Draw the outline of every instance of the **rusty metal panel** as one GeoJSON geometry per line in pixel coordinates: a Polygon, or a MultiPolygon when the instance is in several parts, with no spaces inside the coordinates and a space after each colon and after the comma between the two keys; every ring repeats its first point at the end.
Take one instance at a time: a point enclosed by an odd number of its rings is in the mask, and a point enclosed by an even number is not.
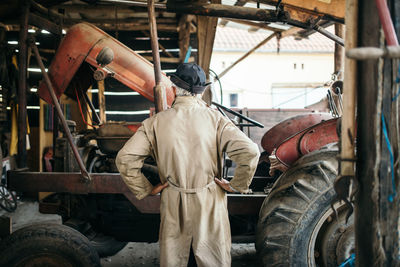
{"type": "Polygon", "coordinates": [[[289,167],[298,159],[302,156],[312,151],[317,150],[326,145],[330,143],[337,142],[339,139],[336,130],[336,124],[338,120],[337,118],[326,121],[324,121],[319,124],[313,126],[304,130],[289,138],[279,145],[276,151],[276,158],[283,164],[288,167],[289,167]]]}
{"type": "Polygon", "coordinates": [[[28,172],[8,171],[8,187],[14,190],[24,192],[60,192],[80,194],[97,193],[115,194],[120,193],[130,192],[119,174],[91,174],[93,180],[89,182],[85,182],[80,173],[69,173],[59,172],[61,173],[54,172],[50,173],[44,172],[28,172]]]}
{"type": "Polygon", "coordinates": [[[304,114],[289,118],[279,123],[266,132],[263,137],[261,141],[262,147],[270,154],[272,153],[273,149],[278,147],[283,141],[297,133],[316,124],[317,124],[324,120],[328,120],[332,118],[331,114],[325,113],[313,113],[311,114],[304,114]]]}
{"type": "Polygon", "coordinates": [[[301,154],[304,155],[313,151],[317,150],[326,145],[331,143],[338,142],[339,138],[337,134],[336,127],[338,119],[332,119],[314,127],[306,132],[302,137],[299,144],[299,149],[301,154]]]}
{"type": "MultiPolygon", "coordinates": [[[[100,194],[123,194],[141,213],[156,214],[160,213],[160,195],[153,196],[149,196],[141,200],[137,199],[122,180],[120,174],[91,174],[92,181],[85,183],[80,173],[59,173],[29,172],[9,171],[7,175],[9,188],[21,192],[55,192],[60,193],[83,194],[97,193],[100,194]]],[[[256,195],[228,195],[228,209],[230,214],[235,215],[257,215],[266,195],[262,194],[256,195]]],[[[57,213],[58,206],[56,202],[53,205],[45,203],[42,207],[44,213],[57,213]]]]}
{"type": "MultiPolygon", "coordinates": [[[[86,23],[81,23],[71,27],[61,43],[53,60],[49,68],[48,72],[58,98],[64,93],[75,76],[79,76],[79,71],[85,71],[81,67],[82,63],[87,62],[96,69],[100,70],[105,74],[112,73],[114,78],[133,90],[136,91],[149,100],[154,102],[153,88],[155,84],[153,65],[148,61],[120,42],[93,25],[86,23]],[[96,58],[99,53],[104,47],[108,47],[112,49],[114,53],[114,58],[112,62],[103,69],[96,63],[96,58]]],[[[163,72],[161,81],[166,87],[167,102],[170,106],[174,98],[169,78],[163,72]]],[[[41,82],[38,93],[46,102],[52,103],[51,99],[45,84],[41,82]]]]}

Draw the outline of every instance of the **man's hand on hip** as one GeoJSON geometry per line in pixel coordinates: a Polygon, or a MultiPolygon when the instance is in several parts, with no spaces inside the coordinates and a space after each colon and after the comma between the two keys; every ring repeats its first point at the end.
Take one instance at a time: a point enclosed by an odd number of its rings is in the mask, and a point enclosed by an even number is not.
{"type": "Polygon", "coordinates": [[[168,182],[166,182],[163,184],[160,183],[154,186],[150,194],[152,195],[156,195],[162,191],[164,189],[169,186],[168,182]]]}
{"type": "Polygon", "coordinates": [[[224,190],[228,192],[229,192],[233,193],[234,191],[230,185],[230,182],[225,179],[221,178],[221,180],[217,178],[214,178],[214,179],[216,183],[217,184],[224,190]]]}

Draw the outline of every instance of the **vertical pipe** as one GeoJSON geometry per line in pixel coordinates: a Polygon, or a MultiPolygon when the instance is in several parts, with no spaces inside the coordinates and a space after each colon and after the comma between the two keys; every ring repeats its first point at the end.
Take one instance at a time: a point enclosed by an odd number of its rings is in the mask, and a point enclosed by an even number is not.
{"type": "Polygon", "coordinates": [[[379,16],[388,46],[397,46],[399,45],[395,30],[387,4],[387,0],[375,0],[377,7],[379,16]]]}
{"type": "Polygon", "coordinates": [[[28,27],[29,5],[29,1],[23,1],[22,13],[21,18],[20,24],[19,41],[19,66],[18,89],[18,151],[17,164],[19,168],[25,168],[27,165],[26,137],[27,131],[27,111],[26,107],[27,99],[26,101],[27,81],[27,43],[28,27]]]}
{"type": "Polygon", "coordinates": [[[55,107],[52,107],[53,121],[53,129],[52,133],[53,145],[53,152],[57,151],[56,150],[56,145],[57,139],[59,136],[59,119],[55,107]]]}
{"type": "MultiPolygon", "coordinates": [[[[60,130],[59,123],[59,118],[56,111],[55,107],[52,108],[53,116],[53,152],[57,151],[56,150],[56,145],[57,139],[59,136],[59,128],[60,130]]],[[[57,50],[61,42],[62,38],[62,21],[63,20],[59,19],[59,30],[57,34],[58,35],[55,35],[54,45],[54,49],[57,50]]]]}
{"type": "Polygon", "coordinates": [[[32,40],[31,45],[37,61],[41,70],[45,82],[59,117],[67,138],[74,154],[76,160],[80,168],[82,176],[86,181],[90,181],[90,176],[86,169],[86,168],[74,143],[72,137],[71,133],[64,117],[59,103],[56,96],[52,85],[49,77],[45,70],[44,66],[37,47],[32,40]]]}
{"type": "Polygon", "coordinates": [[[107,123],[106,122],[106,116],[105,109],[106,111],[105,93],[105,85],[104,80],[100,80],[102,81],[98,81],[98,95],[99,111],[101,124],[107,123]]]}
{"type": "MultiPolygon", "coordinates": [[[[101,122],[101,120],[99,116],[96,112],[95,108],[91,100],[87,94],[86,92],[84,93],[83,94],[83,95],[92,112],[92,119],[95,118],[96,123],[100,124],[101,122]]],[[[92,122],[93,124],[93,121],[92,122]]]]}
{"type": "Polygon", "coordinates": [[[162,78],[161,69],[160,59],[159,52],[159,48],[157,30],[154,5],[154,0],[148,0],[148,11],[150,26],[150,31],[152,51],[154,68],[155,78],[154,96],[155,108],[156,112],[159,112],[163,110],[167,109],[166,97],[165,88],[161,83],[161,76],[162,78]]]}

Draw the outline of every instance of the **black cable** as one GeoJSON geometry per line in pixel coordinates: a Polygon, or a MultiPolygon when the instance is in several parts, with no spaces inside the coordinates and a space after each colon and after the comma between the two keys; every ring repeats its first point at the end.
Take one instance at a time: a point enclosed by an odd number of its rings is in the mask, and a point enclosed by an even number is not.
{"type": "Polygon", "coordinates": [[[223,102],[223,95],[222,84],[219,77],[216,73],[216,72],[211,69],[209,69],[209,73],[210,71],[213,75],[214,74],[216,80],[218,81],[220,89],[220,103],[222,106],[223,102]]]}

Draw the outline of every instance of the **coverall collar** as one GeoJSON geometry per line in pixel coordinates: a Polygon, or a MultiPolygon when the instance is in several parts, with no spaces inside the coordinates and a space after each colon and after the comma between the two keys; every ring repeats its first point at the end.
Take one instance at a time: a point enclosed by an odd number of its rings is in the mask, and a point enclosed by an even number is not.
{"type": "Polygon", "coordinates": [[[172,105],[172,107],[185,106],[198,105],[203,106],[207,106],[207,105],[201,98],[194,96],[177,96],[174,101],[172,105]]]}

